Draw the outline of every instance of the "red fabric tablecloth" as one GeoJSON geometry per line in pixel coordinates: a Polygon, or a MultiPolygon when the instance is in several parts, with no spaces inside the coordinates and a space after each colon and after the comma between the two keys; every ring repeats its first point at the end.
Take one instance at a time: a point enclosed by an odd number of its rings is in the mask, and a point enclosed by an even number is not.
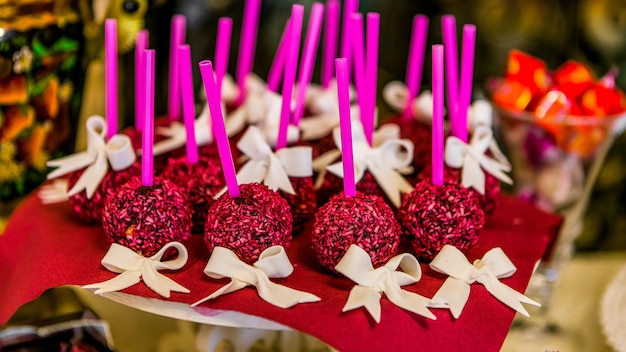
{"type": "MultiPolygon", "coordinates": [[[[438,320],[432,321],[396,307],[382,297],[382,321],[377,325],[363,308],[342,314],[341,310],[354,283],[347,279],[331,275],[318,264],[310,247],[310,229],[296,237],[287,252],[295,268],[291,276],[278,282],[293,288],[311,292],[322,298],[321,302],[301,304],[289,309],[280,309],[261,300],[254,289],[248,288],[204,303],[197,308],[200,313],[204,307],[237,311],[267,318],[316,336],[341,351],[385,350],[464,351],[468,349],[479,351],[499,351],[516,312],[495,299],[480,285],[472,285],[469,300],[460,318],[455,320],[447,309],[432,309],[438,320]]],[[[0,324],[4,324],[20,305],[37,297],[46,289],[66,284],[82,285],[108,280],[116,275],[101,267],[100,261],[109,247],[102,230],[98,227],[84,225],[77,220],[68,203],[42,205],[36,195],[31,195],[13,214],[0,241],[0,324]]],[[[501,281],[523,293],[536,262],[542,257],[548,245],[553,239],[561,222],[560,217],[543,213],[529,205],[507,196],[501,196],[496,212],[479,240],[467,255],[470,262],[480,257],[491,248],[500,246],[518,268],[513,276],[501,281]]],[[[200,235],[196,235],[186,243],[190,256],[188,263],[180,271],[163,273],[191,290],[190,294],[172,293],[171,301],[192,303],[206,296],[225,284],[228,280],[213,281],[202,273],[209,256],[200,235]]],[[[432,270],[422,262],[423,276],[420,282],[403,288],[431,298],[446,278],[432,270]]],[[[140,283],[122,292],[148,297],[162,298],[140,283]]]]}

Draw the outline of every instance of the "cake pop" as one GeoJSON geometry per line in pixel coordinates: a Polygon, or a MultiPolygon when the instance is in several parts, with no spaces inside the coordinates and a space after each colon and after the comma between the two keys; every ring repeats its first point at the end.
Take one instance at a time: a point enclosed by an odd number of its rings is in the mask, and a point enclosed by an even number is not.
{"type": "Polygon", "coordinates": [[[256,261],[261,253],[266,249],[277,244],[287,248],[292,238],[292,227],[293,221],[287,201],[266,186],[258,183],[239,185],[240,195],[232,198],[229,194],[224,194],[214,202],[208,211],[204,237],[205,243],[210,253],[217,246],[230,249],[243,261],[250,264],[256,261]]]}

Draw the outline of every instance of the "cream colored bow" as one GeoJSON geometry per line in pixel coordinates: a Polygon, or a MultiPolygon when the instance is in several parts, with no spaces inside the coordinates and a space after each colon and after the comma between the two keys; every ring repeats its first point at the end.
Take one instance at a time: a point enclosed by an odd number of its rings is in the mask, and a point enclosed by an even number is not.
{"type": "Polygon", "coordinates": [[[158,270],[177,270],[181,268],[186,264],[188,257],[188,253],[184,245],[178,242],[171,242],[164,246],[154,255],[148,258],[144,257],[130,249],[116,243],[113,243],[102,260],[102,265],[110,271],[121,274],[107,281],[83,286],[83,288],[90,289],[96,289],[95,294],[100,294],[117,291],[127,288],[136,284],[143,280],[148,287],[163,297],[170,298],[170,291],[189,293],[188,289],[182,286],[171,279],[159,273],[158,270]],[[162,262],[162,257],[169,248],[175,248],[178,254],[175,259],[162,262]]]}
{"type": "Polygon", "coordinates": [[[103,117],[95,115],[90,117],[86,122],[87,136],[87,151],[52,160],[46,164],[50,167],[59,167],[48,175],[47,178],[51,179],[85,168],[85,170],[74,186],[67,193],[68,197],[85,190],[88,198],[91,198],[97,188],[108,171],[109,163],[113,170],[117,171],[125,169],[135,162],[136,156],[133,150],[131,141],[129,137],[124,135],[114,135],[107,143],[106,139],[106,123],[103,117]]]}
{"type": "Polygon", "coordinates": [[[486,126],[478,126],[475,131],[469,144],[466,144],[456,137],[451,136],[446,140],[445,157],[445,161],[447,165],[453,168],[462,168],[462,185],[467,188],[472,187],[477,190],[480,194],[484,194],[485,190],[485,175],[483,169],[500,180],[508,184],[513,184],[512,179],[504,173],[511,170],[511,165],[491,158],[485,154],[492,142],[493,134],[490,128],[486,126]]]}
{"type": "Polygon", "coordinates": [[[431,269],[449,276],[441,287],[431,300],[430,308],[449,308],[455,319],[459,317],[469,297],[471,284],[477,282],[483,285],[494,297],[523,315],[530,316],[521,303],[527,303],[540,307],[539,303],[514,290],[498,280],[512,276],[515,272],[516,268],[501,248],[493,248],[484,255],[482,259],[474,261],[473,265],[469,262],[463,253],[455,247],[450,245],[445,245],[430,264],[431,269]]]}
{"type": "Polygon", "coordinates": [[[418,294],[401,289],[401,286],[409,285],[418,282],[422,275],[420,266],[416,258],[407,253],[398,255],[389,260],[384,266],[374,269],[369,254],[357,245],[352,244],[335,269],[359,285],[354,286],[342,311],[344,312],[364,306],[376,322],[380,322],[381,316],[381,309],[380,300],[383,292],[394,305],[436,321],[436,316],[427,309],[430,300],[418,294]],[[403,271],[397,271],[398,267],[403,271]]]}
{"type": "Polygon", "coordinates": [[[255,286],[260,297],[270,304],[283,308],[289,308],[299,303],[318,302],[320,298],[312,294],[293,289],[271,282],[269,278],[286,278],[293,272],[293,268],[282,246],[273,246],[264,250],[261,254],[258,261],[251,265],[244,263],[229,249],[222,247],[215,247],[203,272],[213,279],[231,278],[230,283],[192,305],[196,306],[210,299],[239,290],[248,286],[255,286]]]}
{"type": "MultiPolygon", "coordinates": [[[[401,174],[409,172],[413,157],[414,146],[409,139],[399,139],[399,126],[392,124],[385,124],[373,134],[373,148],[368,143],[364,134],[362,125],[354,122],[352,131],[355,174],[355,182],[359,182],[364,175],[365,171],[369,171],[375,179],[377,183],[395,206],[399,208],[401,201],[401,194],[412,191],[413,187],[401,174]]],[[[343,179],[343,167],[341,161],[329,165],[341,155],[341,140],[340,129],[336,128],[333,132],[333,137],[339,149],[330,151],[320,156],[313,161],[313,169],[317,171],[325,169],[343,179]]],[[[319,180],[324,176],[320,171],[320,177],[316,186],[320,185],[319,180]]]]}

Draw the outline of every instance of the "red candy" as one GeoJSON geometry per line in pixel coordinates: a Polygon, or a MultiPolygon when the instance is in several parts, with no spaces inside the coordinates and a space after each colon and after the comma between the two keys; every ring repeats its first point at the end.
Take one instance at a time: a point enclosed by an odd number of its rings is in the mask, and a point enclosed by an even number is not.
{"type": "MultiPolygon", "coordinates": [[[[117,171],[109,169],[91,198],[88,199],[85,190],[69,197],[69,202],[76,214],[83,220],[89,223],[100,223],[102,220],[102,213],[106,199],[111,193],[116,191],[119,187],[129,181],[132,177],[141,175],[141,166],[136,162],[124,170],[117,171]]],[[[85,170],[80,170],[68,174],[68,190],[74,186],[85,170]]]]}
{"type": "Polygon", "coordinates": [[[250,264],[254,263],[265,249],[275,245],[280,245],[287,248],[292,238],[292,225],[293,221],[287,201],[264,185],[257,183],[240,185],[240,197],[232,198],[226,193],[214,202],[208,212],[204,238],[207,248],[211,253],[216,246],[228,248],[236,254],[243,261],[250,264]]]}
{"type": "Polygon", "coordinates": [[[192,231],[195,233],[202,233],[206,222],[207,214],[208,210],[214,201],[213,197],[226,185],[222,173],[222,168],[219,159],[200,156],[197,164],[190,164],[185,156],[177,159],[170,158],[161,176],[162,177],[171,181],[188,193],[188,198],[191,207],[192,221],[192,231]]]}
{"type": "Polygon", "coordinates": [[[106,201],[102,216],[103,228],[110,242],[114,242],[129,248],[145,257],[154,255],[162,247],[171,241],[186,241],[191,236],[191,212],[186,195],[181,188],[169,181],[158,177],[154,178],[154,186],[143,186],[139,177],[133,177],[129,182],[121,186],[117,192],[111,194],[106,201]]]}
{"type": "Polygon", "coordinates": [[[354,197],[346,197],[343,192],[330,199],[328,203],[321,207],[315,215],[315,221],[312,234],[312,246],[320,263],[331,272],[344,255],[351,244],[356,244],[368,253],[375,268],[382,265],[397,254],[400,238],[400,227],[394,216],[390,207],[378,196],[366,195],[358,191],[354,197]]]}
{"type": "Polygon", "coordinates": [[[431,261],[444,245],[449,244],[465,251],[476,243],[485,223],[485,217],[479,203],[478,198],[473,195],[470,190],[455,184],[445,184],[441,186],[432,185],[429,181],[421,181],[416,185],[414,190],[404,197],[402,205],[398,211],[398,221],[402,228],[403,235],[410,239],[412,246],[419,259],[431,261]]]}

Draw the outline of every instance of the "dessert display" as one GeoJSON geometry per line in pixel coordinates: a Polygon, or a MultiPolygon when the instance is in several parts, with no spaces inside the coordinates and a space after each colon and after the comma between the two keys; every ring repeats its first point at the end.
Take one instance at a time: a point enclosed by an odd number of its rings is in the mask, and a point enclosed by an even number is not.
{"type": "MultiPolygon", "coordinates": [[[[456,83],[458,107],[449,113],[452,136],[460,141],[458,152],[444,142],[444,46],[433,46],[432,131],[417,127],[430,156],[421,151],[421,163],[428,159],[431,175],[413,184],[402,176],[411,172],[415,144],[403,137],[403,125],[387,124],[375,129],[379,15],[367,14],[365,36],[362,15],[356,12],[356,0],[345,1],[342,57],[335,60],[335,83],[327,76],[322,83],[324,94],[336,94],[330,113],[339,120],[331,137],[336,146],[315,171],[327,172],[326,199],[320,203],[313,179],[315,141],[291,147],[290,129],[304,131],[300,123],[308,120],[306,99],[324,6],[313,5],[303,60],[298,57],[304,6],[295,4],[285,29],[283,61],[281,97],[264,87],[246,88],[246,79],[251,75],[260,0],[247,0],[236,80],[238,95],[231,109],[225,106],[226,66],[222,56],[219,66],[206,59],[198,64],[207,100],[203,120],[195,117],[188,46],[176,45],[176,100],[168,117],[174,121],[181,107],[185,131],[184,139],[176,132],[176,147],[167,150],[164,170],[155,169],[154,116],[154,50],[144,50],[142,58],[145,69],[140,90],[141,164],[129,159],[121,170],[107,149],[115,151],[117,127],[110,116],[93,130],[100,149],[83,155],[91,163],[107,164],[96,185],[84,185],[82,202],[43,204],[36,196],[26,200],[1,239],[19,250],[32,246],[33,257],[50,250],[47,260],[61,268],[24,289],[30,299],[48,287],[61,284],[76,284],[112,297],[139,296],[146,299],[138,305],[159,301],[165,315],[171,306],[183,304],[191,319],[207,321],[228,311],[259,316],[315,335],[339,350],[407,347],[418,335],[424,348],[435,349],[453,333],[455,347],[474,343],[505,334],[522,299],[513,307],[506,299],[494,300],[487,289],[477,286],[465,302],[467,314],[438,309],[446,304],[442,294],[433,299],[446,280],[449,268],[430,270],[426,263],[451,246],[469,259],[480,258],[495,247],[502,247],[518,271],[512,278],[497,277],[513,290],[523,291],[536,261],[543,256],[561,220],[497,192],[502,168],[483,165],[491,150],[474,147],[482,135],[476,128],[472,137],[459,125],[466,124],[469,99],[467,58],[462,61],[461,84],[456,83]],[[102,201],[101,225],[89,225],[68,215],[74,207],[97,220],[96,210],[87,210],[102,201]],[[114,254],[142,265],[116,270],[114,254]],[[243,127],[229,139],[228,127],[235,117],[243,127]],[[40,228],[23,218],[36,211],[40,228]],[[298,62],[306,67],[295,87],[298,62]],[[241,151],[241,162],[234,161],[231,146],[241,151]],[[200,133],[211,141],[198,149],[200,133]],[[478,318],[476,311],[490,315],[490,320],[478,318]],[[351,259],[368,265],[350,266],[351,259]],[[57,229],[41,239],[36,238],[53,228],[57,229]],[[203,121],[205,132],[198,132],[199,121],[203,121]],[[177,250],[178,259],[172,259],[171,249],[177,250]],[[19,232],[29,236],[17,242],[19,232]],[[127,275],[133,279],[118,285],[127,275]],[[403,249],[402,238],[411,244],[403,249]],[[169,269],[166,276],[155,271],[169,269]],[[255,113],[264,123],[255,123],[255,113]],[[485,212],[493,215],[487,223],[485,212]],[[111,279],[111,271],[121,274],[111,279]]],[[[89,163],[71,169],[70,186],[74,190],[90,169],[89,163]]],[[[0,319],[5,320],[20,300],[8,300],[9,304],[0,308],[0,319]]],[[[11,273],[6,281],[20,291],[30,279],[18,280],[11,273]]],[[[0,253],[10,267],[19,261],[6,253],[8,247],[0,244],[0,253]]],[[[327,7],[329,20],[336,21],[338,4],[331,0],[327,7]]],[[[413,82],[408,103],[418,94],[413,82]]],[[[423,36],[424,17],[419,19],[423,36]]]]}

